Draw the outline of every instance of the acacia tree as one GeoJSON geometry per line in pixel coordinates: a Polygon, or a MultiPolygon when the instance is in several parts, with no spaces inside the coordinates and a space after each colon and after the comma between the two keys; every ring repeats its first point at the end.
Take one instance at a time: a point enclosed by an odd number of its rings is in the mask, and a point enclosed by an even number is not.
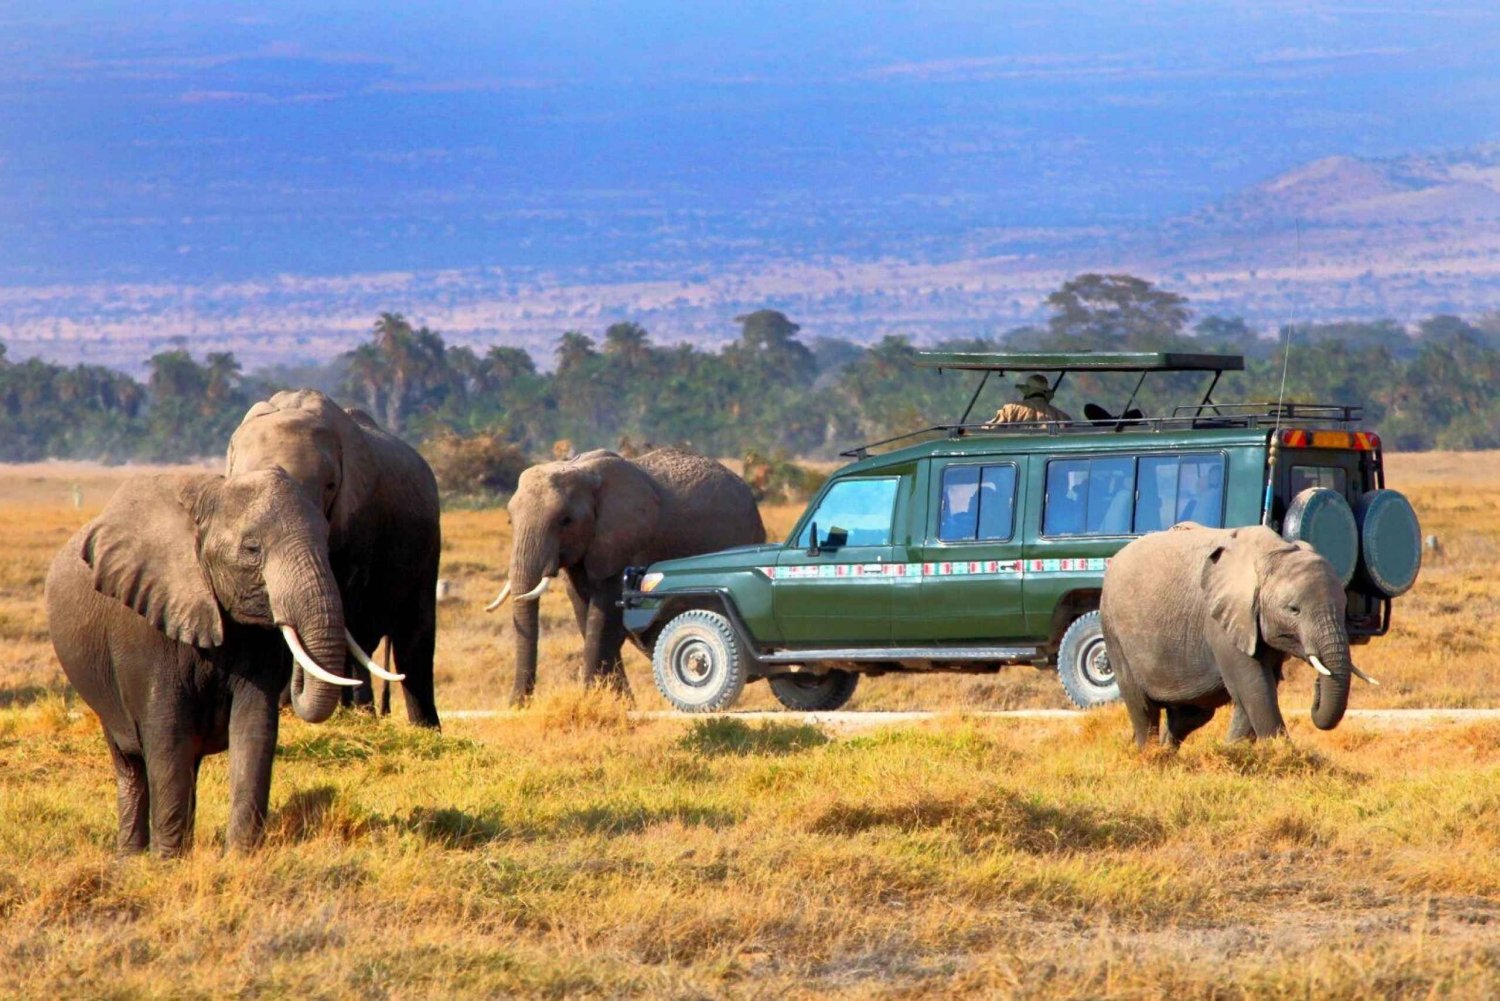
{"type": "Polygon", "coordinates": [[[1079,348],[1101,348],[1117,350],[1166,346],[1180,339],[1191,313],[1183,296],[1156,288],[1150,281],[1126,274],[1085,273],[1067,281],[1045,301],[1054,310],[1048,326],[1054,339],[1079,348]]]}

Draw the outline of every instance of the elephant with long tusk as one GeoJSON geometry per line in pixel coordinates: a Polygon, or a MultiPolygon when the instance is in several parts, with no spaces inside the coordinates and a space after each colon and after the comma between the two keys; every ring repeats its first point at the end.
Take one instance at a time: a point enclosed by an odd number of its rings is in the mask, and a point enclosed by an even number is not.
{"type": "Polygon", "coordinates": [[[327,525],[328,557],[338,584],[359,685],[345,687],[344,702],[372,706],[375,692],[364,675],[389,682],[400,680],[409,720],[420,725],[439,727],[434,690],[436,595],[440,545],[439,498],[431,468],[414,449],[381,429],[363,412],[341,408],[319,391],[284,391],[252,406],[230,440],[226,469],[231,478],[265,469],[283,469],[321,513],[327,525]],[[398,671],[376,668],[368,654],[384,638],[398,671]]]}
{"type": "Polygon", "coordinates": [[[327,552],[327,522],[285,472],[267,470],[232,479],[206,474],[136,476],[120,488],[101,514],[75,534],[55,557],[47,579],[46,597],[52,642],[65,674],[102,724],[117,776],[120,851],[176,855],[192,844],[198,764],[204,756],[228,750],[230,797],[228,844],[247,849],[259,842],[266,814],[283,689],[289,687],[294,713],[312,723],[333,715],[343,690],[357,684],[346,658],[354,650],[327,552]]]}
{"type": "Polygon", "coordinates": [[[626,636],[618,603],[625,567],[765,541],[765,529],[748,486],[720,463],[683,450],[664,447],[630,460],[601,449],[566,461],[545,463],[525,470],[508,507],[514,531],[508,582],[486,609],[492,611],[511,601],[515,634],[515,676],[511,703],[524,704],[534,691],[538,641],[539,601],[554,577],[563,574],[584,646],[585,683],[606,682],[628,694],[620,653],[626,636]]]}
{"type": "Polygon", "coordinates": [[[1211,719],[1217,706],[1233,703],[1230,740],[1272,737],[1286,732],[1277,697],[1284,661],[1289,656],[1307,660],[1317,674],[1311,717],[1320,730],[1336,727],[1346,710],[1351,677],[1378,684],[1353,663],[1345,621],[1346,601],[1344,585],[1328,561],[1304,542],[1291,543],[1264,526],[1217,530],[1185,522],[1170,530],[1148,534],[1127,545],[1112,559],[1105,574],[1100,611],[1108,661],[1115,674],[1139,745],[1157,738],[1173,746],[1211,719]]]}

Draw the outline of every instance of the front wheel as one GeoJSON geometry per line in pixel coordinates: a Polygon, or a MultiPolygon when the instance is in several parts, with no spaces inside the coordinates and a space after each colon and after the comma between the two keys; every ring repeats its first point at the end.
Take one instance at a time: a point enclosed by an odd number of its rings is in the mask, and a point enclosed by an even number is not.
{"type": "Polygon", "coordinates": [[[1120,699],[1120,693],[1117,679],[1107,657],[1099,611],[1093,611],[1076,619],[1064,634],[1059,648],[1057,670],[1063,688],[1074,705],[1082,709],[1089,709],[1120,699]]]}
{"type": "Polygon", "coordinates": [[[669,621],[658,636],[652,655],[653,675],[659,691],[678,710],[689,713],[717,712],[730,708],[740,697],[746,682],[746,665],[737,634],[729,620],[720,613],[705,609],[694,609],[682,613],[669,621]]]}
{"type": "Polygon", "coordinates": [[[791,710],[812,712],[837,710],[844,706],[853,695],[859,680],[859,675],[853,672],[834,669],[823,675],[795,674],[780,675],[769,678],[769,685],[775,697],[782,705],[791,710]]]}

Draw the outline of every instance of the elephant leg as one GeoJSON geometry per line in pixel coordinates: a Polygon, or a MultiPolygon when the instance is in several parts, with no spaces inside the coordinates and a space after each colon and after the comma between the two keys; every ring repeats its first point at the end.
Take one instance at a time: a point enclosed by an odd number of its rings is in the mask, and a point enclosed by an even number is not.
{"type": "Polygon", "coordinates": [[[1163,738],[1163,745],[1176,748],[1190,734],[1208,723],[1213,717],[1215,712],[1213,708],[1189,705],[1179,705],[1166,707],[1167,728],[1163,738]]]}
{"type": "Polygon", "coordinates": [[[592,589],[585,575],[580,571],[569,567],[567,574],[569,585],[567,592],[575,615],[575,619],[580,636],[586,638],[588,626],[589,596],[592,589]]]}
{"type": "Polygon", "coordinates": [[[155,741],[147,740],[146,761],[150,808],[151,846],[158,856],[168,858],[180,856],[191,847],[195,802],[195,787],[199,757],[188,738],[172,733],[159,734],[155,741]]]}
{"type": "Polygon", "coordinates": [[[1158,739],[1160,728],[1161,707],[1149,699],[1141,688],[1116,644],[1107,648],[1121,692],[1121,697],[1125,704],[1131,721],[1135,741],[1139,749],[1144,749],[1158,739]]]}
{"type": "Polygon", "coordinates": [[[276,695],[252,687],[237,693],[231,704],[229,726],[229,818],[226,840],[229,850],[249,851],[259,844],[268,812],[271,777],[279,724],[276,695]]]}
{"type": "Polygon", "coordinates": [[[1257,738],[1249,717],[1239,704],[1235,702],[1227,736],[1227,742],[1233,743],[1245,740],[1253,741],[1257,738]]]}
{"type": "Polygon", "coordinates": [[[590,591],[584,654],[586,684],[607,683],[611,689],[627,698],[631,697],[628,680],[624,674],[621,653],[625,637],[622,614],[617,604],[621,591],[621,577],[615,576],[594,586],[590,591]]]}
{"type": "Polygon", "coordinates": [[[409,723],[440,730],[441,726],[435,702],[434,664],[435,650],[435,587],[421,590],[413,599],[412,615],[387,640],[393,647],[396,671],[404,675],[403,694],[409,723]]]}
{"type": "Polygon", "coordinates": [[[1258,661],[1235,652],[1236,662],[1228,664],[1220,662],[1221,674],[1233,703],[1244,712],[1256,737],[1262,739],[1286,735],[1286,728],[1279,708],[1274,671],[1258,661]]]}
{"type": "Polygon", "coordinates": [[[144,760],[138,756],[125,754],[107,734],[106,740],[116,771],[119,827],[117,838],[117,850],[122,854],[136,854],[146,851],[150,842],[149,817],[149,788],[144,760]]]}

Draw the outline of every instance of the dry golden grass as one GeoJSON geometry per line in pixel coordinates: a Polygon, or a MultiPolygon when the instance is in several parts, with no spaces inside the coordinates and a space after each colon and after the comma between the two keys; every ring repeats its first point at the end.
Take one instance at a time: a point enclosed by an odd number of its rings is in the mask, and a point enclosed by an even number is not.
{"type": "MultiPolygon", "coordinates": [[[[538,705],[518,718],[449,721],[441,736],[389,721],[346,715],[318,728],[285,720],[266,847],[251,859],[220,855],[228,804],[224,756],[206,760],[200,785],[199,850],[181,863],[113,859],[114,779],[93,718],[70,710],[46,640],[38,589],[53,550],[104,501],[105,475],[77,510],[55,479],[0,482],[0,996],[39,997],[870,996],[1479,998],[1500,995],[1500,723],[1383,732],[1355,719],[1325,735],[1293,711],[1290,742],[1225,747],[1223,717],[1178,754],[1136,755],[1119,708],[1059,723],[963,717],[966,707],[1061,704],[1052,677],[1026,668],[991,678],[881,678],[862,686],[857,706],[950,710],[932,722],[841,737],[795,723],[641,721],[603,694],[577,690],[578,645],[566,599],[549,593],[538,705]]],[[[1356,691],[1355,705],[1494,705],[1498,643],[1489,636],[1500,588],[1492,573],[1500,543],[1500,475],[1493,456],[1392,458],[1391,484],[1407,491],[1447,550],[1398,609],[1394,634],[1367,647],[1360,660],[1386,687],[1356,691]]],[[[494,707],[509,689],[509,623],[479,610],[500,583],[506,548],[504,512],[463,510],[445,516],[445,569],[461,597],[440,607],[439,707],[494,707]]],[[[632,656],[631,678],[642,707],[660,706],[642,657],[632,656]]],[[[1285,702],[1302,700],[1310,680],[1294,671],[1285,702]]],[[[767,521],[783,531],[796,511],[772,508],[767,521]]]]}
{"type": "Polygon", "coordinates": [[[452,722],[441,737],[392,722],[345,715],[322,727],[285,722],[267,844],[253,859],[220,856],[227,797],[223,756],[206,761],[200,786],[199,850],[182,863],[113,859],[113,778],[91,719],[71,718],[55,697],[0,714],[0,996],[222,996],[431,997],[525,995],[817,996],[1011,995],[1045,997],[1486,997],[1500,990],[1500,796],[1500,728],[1490,725],[1417,733],[1368,731],[1353,722],[1324,738],[1295,722],[1293,740],[1252,748],[1219,745],[1223,727],[1174,756],[1137,756],[1120,710],[1097,713],[1082,727],[957,717],[840,740],[797,724],[749,724],[733,717],[635,723],[601,697],[558,693],[518,719],[452,722]]]}

